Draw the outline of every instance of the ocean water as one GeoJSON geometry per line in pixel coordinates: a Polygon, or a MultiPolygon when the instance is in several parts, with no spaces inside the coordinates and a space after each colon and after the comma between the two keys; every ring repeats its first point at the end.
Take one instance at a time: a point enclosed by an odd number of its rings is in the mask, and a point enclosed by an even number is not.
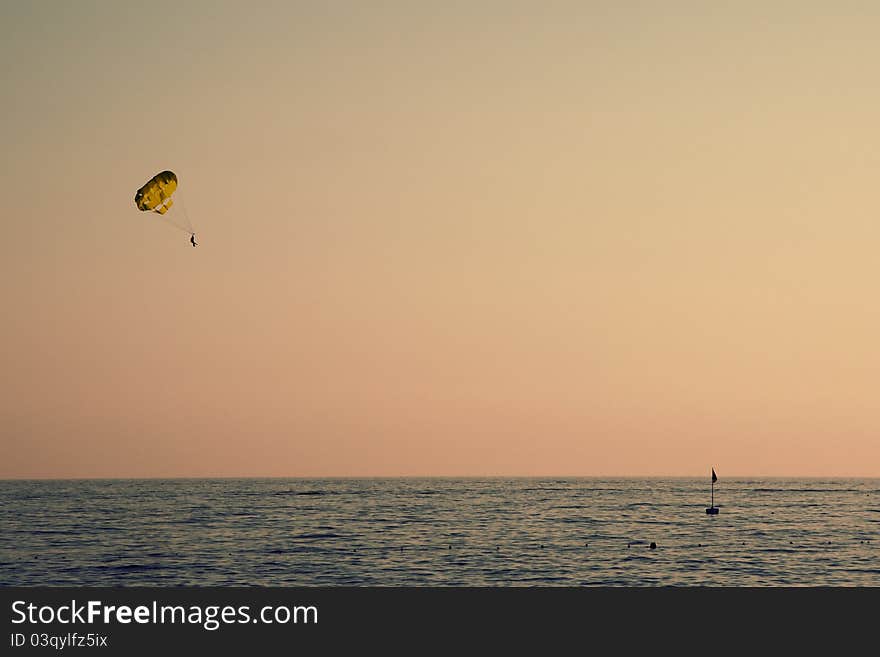
{"type": "Polygon", "coordinates": [[[710,482],[706,479],[492,478],[395,479],[281,479],[0,481],[0,581],[1,585],[148,586],[155,585],[368,586],[880,586],[880,479],[721,479],[715,487],[718,516],[706,516],[710,482]]]}

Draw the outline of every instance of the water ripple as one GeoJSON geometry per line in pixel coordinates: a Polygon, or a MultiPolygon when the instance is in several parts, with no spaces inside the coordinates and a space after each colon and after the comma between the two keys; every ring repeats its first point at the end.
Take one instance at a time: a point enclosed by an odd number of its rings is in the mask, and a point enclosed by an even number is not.
{"type": "Polygon", "coordinates": [[[310,479],[38,481],[0,481],[0,585],[214,585],[675,586],[880,586],[880,483],[876,480],[722,480],[714,490],[721,514],[707,517],[707,481],[684,479],[310,479]]]}

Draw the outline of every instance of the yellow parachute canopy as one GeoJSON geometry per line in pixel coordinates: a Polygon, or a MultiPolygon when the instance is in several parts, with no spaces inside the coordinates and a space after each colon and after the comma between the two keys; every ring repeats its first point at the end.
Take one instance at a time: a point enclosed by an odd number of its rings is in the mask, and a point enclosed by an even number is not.
{"type": "Polygon", "coordinates": [[[178,179],[174,172],[166,170],[157,174],[139,189],[135,196],[135,204],[140,211],[151,211],[161,215],[163,220],[174,227],[192,235],[193,229],[186,211],[186,206],[178,189],[178,179]],[[175,193],[182,206],[173,212],[169,212],[175,201],[172,197],[175,193]]]}
{"type": "Polygon", "coordinates": [[[152,211],[164,215],[173,204],[172,195],[177,188],[178,183],[176,174],[171,171],[164,171],[157,174],[138,190],[135,196],[135,203],[140,211],[152,211]]]}

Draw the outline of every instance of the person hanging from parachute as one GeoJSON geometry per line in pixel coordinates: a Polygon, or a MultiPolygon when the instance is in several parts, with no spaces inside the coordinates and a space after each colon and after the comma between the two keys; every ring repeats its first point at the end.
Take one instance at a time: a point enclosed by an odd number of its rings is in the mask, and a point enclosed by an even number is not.
{"type": "Polygon", "coordinates": [[[152,178],[137,191],[134,198],[137,208],[142,211],[151,211],[163,216],[172,226],[191,234],[190,241],[193,247],[197,246],[194,233],[184,205],[182,215],[178,212],[166,216],[174,203],[172,196],[178,189],[178,178],[174,172],[166,170],[157,174],[152,178]]]}

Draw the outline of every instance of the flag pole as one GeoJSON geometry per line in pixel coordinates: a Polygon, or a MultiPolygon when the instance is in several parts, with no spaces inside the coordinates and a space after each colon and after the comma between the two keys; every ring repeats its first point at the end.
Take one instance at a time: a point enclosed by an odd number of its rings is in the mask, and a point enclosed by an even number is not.
{"type": "Polygon", "coordinates": [[[714,471],[714,466],[711,472],[711,498],[710,507],[706,509],[706,513],[710,515],[716,515],[718,512],[714,505],[714,485],[717,479],[717,477],[714,471]]]}

